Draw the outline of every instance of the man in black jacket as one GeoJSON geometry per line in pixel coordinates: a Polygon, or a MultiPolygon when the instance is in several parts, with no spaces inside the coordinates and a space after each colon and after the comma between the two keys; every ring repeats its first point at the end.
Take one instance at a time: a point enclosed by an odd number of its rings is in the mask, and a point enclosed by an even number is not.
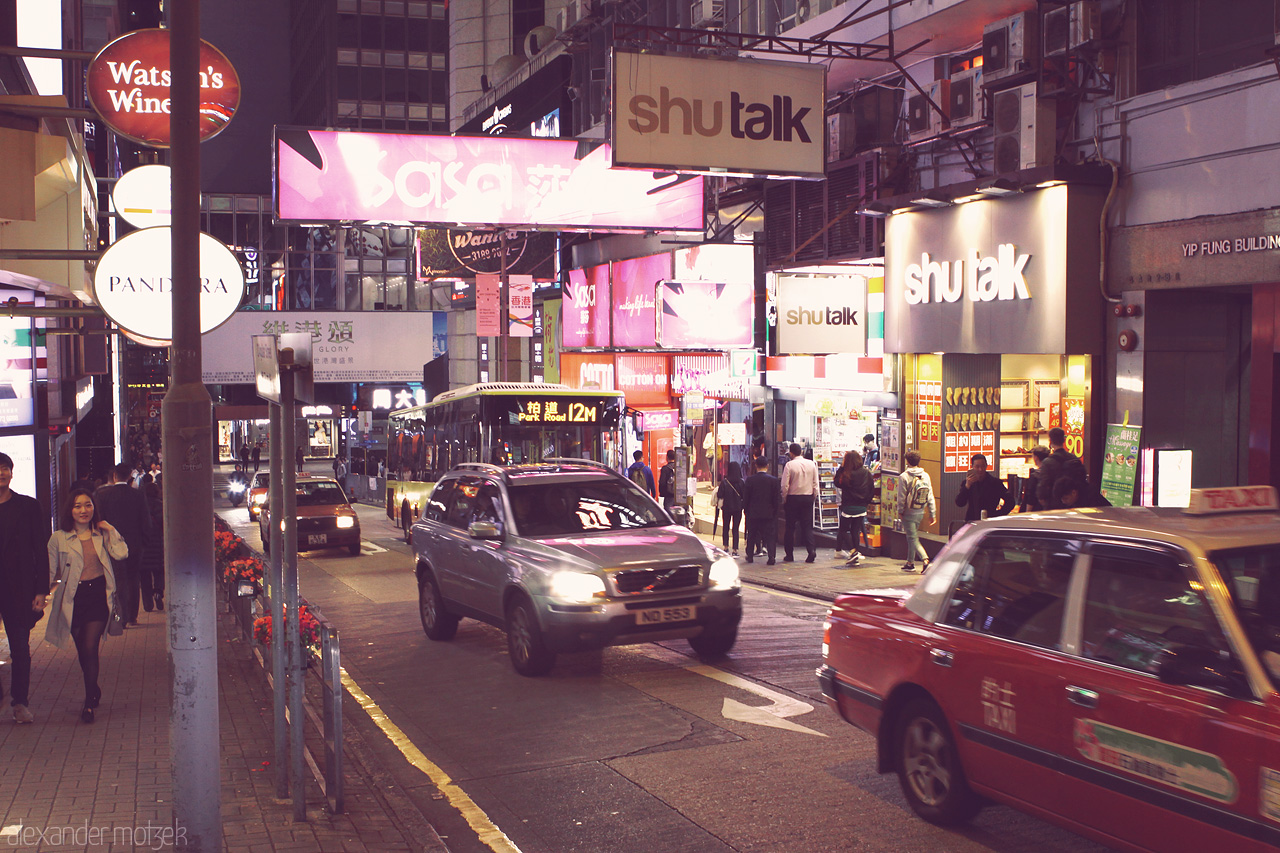
{"type": "Polygon", "coordinates": [[[971,457],[971,467],[955,499],[956,506],[966,506],[965,521],[980,520],[984,511],[987,517],[994,517],[1006,515],[1012,510],[1012,500],[1005,484],[987,472],[988,462],[984,454],[976,454],[971,457]]]}
{"type": "MultiPolygon", "coordinates": [[[[122,612],[127,625],[136,625],[141,595],[141,582],[139,562],[151,537],[151,518],[145,495],[129,485],[130,466],[122,462],[112,469],[109,484],[98,488],[94,494],[94,502],[102,518],[116,528],[128,546],[129,554],[122,560],[113,561],[122,612]]],[[[146,611],[152,611],[154,602],[143,602],[146,611]]]]}
{"type": "Polygon", "coordinates": [[[1057,481],[1064,477],[1070,477],[1079,482],[1087,484],[1088,480],[1085,468],[1079,457],[1064,448],[1065,434],[1063,429],[1056,427],[1049,430],[1049,437],[1050,454],[1039,464],[1036,492],[1042,509],[1050,510],[1063,508],[1054,497],[1054,487],[1057,481]]]}
{"type": "Polygon", "coordinates": [[[776,549],[777,521],[781,507],[781,484],[779,479],[767,473],[768,460],[762,456],[755,459],[756,472],[745,480],[743,492],[743,507],[747,527],[746,562],[751,564],[758,547],[762,546],[767,558],[767,565],[775,565],[776,549]]]}
{"type": "MultiPolygon", "coordinates": [[[[50,519],[34,498],[13,492],[10,488],[13,471],[13,459],[0,451],[0,614],[10,646],[12,676],[10,692],[13,715],[17,724],[31,724],[35,719],[28,707],[31,664],[29,634],[46,606],[51,581],[46,547],[51,533],[50,519]]],[[[0,684],[0,697],[4,687],[0,684]]]]}

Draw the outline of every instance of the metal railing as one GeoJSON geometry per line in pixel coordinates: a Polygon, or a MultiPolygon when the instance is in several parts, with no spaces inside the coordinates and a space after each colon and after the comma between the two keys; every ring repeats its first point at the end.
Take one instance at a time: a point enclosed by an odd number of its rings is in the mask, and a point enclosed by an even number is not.
{"type": "MultiPolygon", "coordinates": [[[[304,747],[304,759],[325,796],[328,810],[333,814],[343,813],[345,806],[343,717],[342,710],[343,691],[339,631],[313,604],[307,607],[319,624],[320,656],[312,655],[308,671],[316,675],[320,684],[321,708],[319,714],[310,702],[304,702],[304,713],[321,734],[324,750],[322,767],[309,748],[304,747]]],[[[248,639],[253,639],[253,599],[233,595],[230,599],[230,609],[248,639]]],[[[255,641],[254,654],[266,674],[268,684],[274,689],[268,656],[263,653],[263,649],[255,641]]],[[[269,597],[263,592],[256,597],[262,605],[263,612],[270,613],[269,597]]]]}

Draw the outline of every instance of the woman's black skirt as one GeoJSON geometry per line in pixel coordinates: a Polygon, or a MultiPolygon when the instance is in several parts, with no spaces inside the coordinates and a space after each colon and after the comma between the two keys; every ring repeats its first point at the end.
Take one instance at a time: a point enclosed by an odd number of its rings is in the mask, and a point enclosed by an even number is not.
{"type": "Polygon", "coordinates": [[[96,622],[106,623],[110,616],[107,601],[105,575],[90,580],[82,581],[78,584],[74,597],[72,620],[70,629],[73,635],[84,625],[96,622]]]}

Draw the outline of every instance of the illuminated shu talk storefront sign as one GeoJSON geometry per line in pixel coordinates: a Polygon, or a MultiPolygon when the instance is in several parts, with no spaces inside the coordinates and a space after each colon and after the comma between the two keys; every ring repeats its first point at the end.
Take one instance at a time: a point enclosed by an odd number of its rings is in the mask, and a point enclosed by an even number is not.
{"type": "Polygon", "coordinates": [[[1104,193],[1094,188],[1059,185],[1004,198],[969,202],[944,209],[893,214],[887,221],[885,247],[885,352],[902,353],[922,352],[1055,354],[1096,351],[1101,346],[1102,312],[1098,281],[1097,221],[1104,193]]]}
{"type": "Polygon", "coordinates": [[[703,229],[703,181],[700,177],[648,171],[611,169],[609,147],[603,144],[580,156],[578,140],[476,136],[420,135],[339,131],[276,129],[276,218],[291,222],[348,221],[412,222],[570,230],[699,231],[703,229]]]}

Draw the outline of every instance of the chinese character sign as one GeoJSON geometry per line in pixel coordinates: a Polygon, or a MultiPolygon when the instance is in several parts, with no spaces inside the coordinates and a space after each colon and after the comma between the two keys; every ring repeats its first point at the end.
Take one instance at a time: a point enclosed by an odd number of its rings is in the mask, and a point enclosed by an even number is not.
{"type": "Polygon", "coordinates": [[[533,278],[528,275],[510,275],[508,281],[509,319],[509,336],[519,338],[533,337],[534,314],[533,309],[533,278]]]}

